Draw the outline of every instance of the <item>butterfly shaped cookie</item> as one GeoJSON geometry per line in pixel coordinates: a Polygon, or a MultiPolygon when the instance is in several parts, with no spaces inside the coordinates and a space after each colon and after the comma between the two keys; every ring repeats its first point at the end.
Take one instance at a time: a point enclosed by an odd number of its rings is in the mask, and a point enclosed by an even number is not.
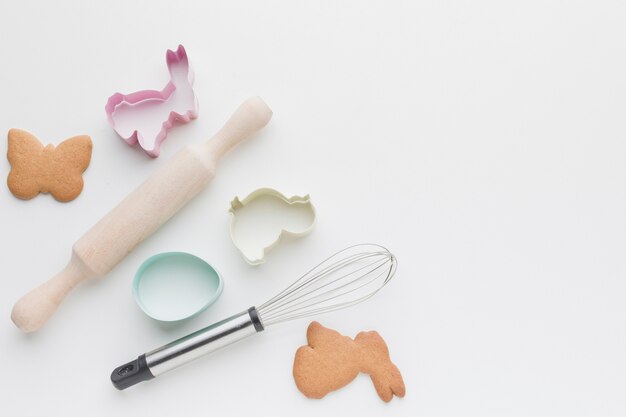
{"type": "Polygon", "coordinates": [[[83,186],[82,174],[89,165],[92,151],[92,142],[89,136],[83,135],[70,138],[62,142],[56,147],[50,144],[45,146],[33,135],[23,130],[17,129],[10,129],[8,135],[8,151],[7,155],[11,168],[7,180],[7,184],[13,195],[21,199],[30,199],[41,193],[50,193],[57,201],[66,202],[73,200],[81,193],[83,186]]]}

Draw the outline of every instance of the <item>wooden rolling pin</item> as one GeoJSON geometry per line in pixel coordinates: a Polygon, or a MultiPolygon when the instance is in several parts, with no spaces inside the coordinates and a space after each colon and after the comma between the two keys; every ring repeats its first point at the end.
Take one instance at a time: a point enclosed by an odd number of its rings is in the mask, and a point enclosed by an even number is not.
{"type": "Polygon", "coordinates": [[[203,144],[185,146],[165,166],[150,177],[104,217],[74,244],[72,256],[67,266],[52,278],[22,297],[13,307],[11,318],[17,327],[26,332],[36,331],[47,321],[70,290],[80,282],[88,278],[102,276],[110,271],[141,242],[155,231],[204,188],[213,178],[217,161],[233,147],[266,125],[272,116],[272,110],[258,96],[244,102],[212,139],[203,144]]]}

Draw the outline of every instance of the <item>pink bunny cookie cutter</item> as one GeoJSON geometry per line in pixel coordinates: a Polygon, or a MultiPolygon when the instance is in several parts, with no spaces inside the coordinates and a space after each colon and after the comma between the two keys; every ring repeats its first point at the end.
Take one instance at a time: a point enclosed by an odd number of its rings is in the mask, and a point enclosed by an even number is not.
{"type": "Polygon", "coordinates": [[[159,156],[161,143],[166,139],[168,132],[175,122],[186,123],[198,117],[198,101],[193,88],[194,74],[183,46],[179,45],[176,51],[166,50],[166,61],[170,76],[170,80],[162,90],[143,90],[127,94],[116,93],[109,98],[105,107],[109,123],[116,133],[131,146],[139,143],[140,147],[150,156],[154,158],[159,156]]]}

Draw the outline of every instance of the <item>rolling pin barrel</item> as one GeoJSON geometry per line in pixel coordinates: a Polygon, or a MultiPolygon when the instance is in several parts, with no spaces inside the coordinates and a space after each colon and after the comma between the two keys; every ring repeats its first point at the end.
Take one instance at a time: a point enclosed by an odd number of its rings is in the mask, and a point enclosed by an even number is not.
{"type": "Polygon", "coordinates": [[[267,124],[272,116],[271,110],[259,97],[246,100],[211,140],[203,144],[187,146],[180,151],[160,170],[155,173],[123,200],[74,244],[72,257],[65,269],[49,280],[22,297],[14,306],[11,317],[16,326],[27,332],[34,331],[41,327],[54,312],[67,293],[77,284],[87,278],[105,275],[141,242],[148,237],[175,214],[204,188],[213,178],[217,162],[228,151],[267,124]]]}

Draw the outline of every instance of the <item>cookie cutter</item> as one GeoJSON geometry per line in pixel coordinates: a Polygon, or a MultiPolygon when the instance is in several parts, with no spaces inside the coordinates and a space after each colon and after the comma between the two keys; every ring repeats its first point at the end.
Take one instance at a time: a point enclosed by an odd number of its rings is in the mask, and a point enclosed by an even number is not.
{"type": "Polygon", "coordinates": [[[116,133],[131,146],[139,143],[140,147],[150,156],[155,158],[159,156],[161,143],[166,139],[168,131],[172,128],[174,122],[186,123],[198,117],[198,101],[193,88],[194,74],[183,46],[179,45],[176,51],[166,50],[166,62],[170,75],[170,80],[162,90],[142,90],[128,94],[116,93],[109,98],[105,107],[109,123],[116,133]]]}
{"type": "Polygon", "coordinates": [[[152,256],[142,263],[135,275],[132,285],[133,298],[145,314],[156,320],[164,322],[173,322],[193,317],[205,310],[217,300],[223,291],[223,279],[217,270],[200,258],[191,254],[183,252],[166,252],[152,256]]]}
{"type": "Polygon", "coordinates": [[[297,237],[303,237],[313,230],[316,220],[316,212],[309,195],[287,197],[275,189],[269,188],[261,188],[254,191],[242,200],[236,197],[232,200],[229,212],[231,216],[230,231],[231,240],[249,264],[257,265],[265,262],[266,253],[278,244],[284,236],[297,237]]]}

